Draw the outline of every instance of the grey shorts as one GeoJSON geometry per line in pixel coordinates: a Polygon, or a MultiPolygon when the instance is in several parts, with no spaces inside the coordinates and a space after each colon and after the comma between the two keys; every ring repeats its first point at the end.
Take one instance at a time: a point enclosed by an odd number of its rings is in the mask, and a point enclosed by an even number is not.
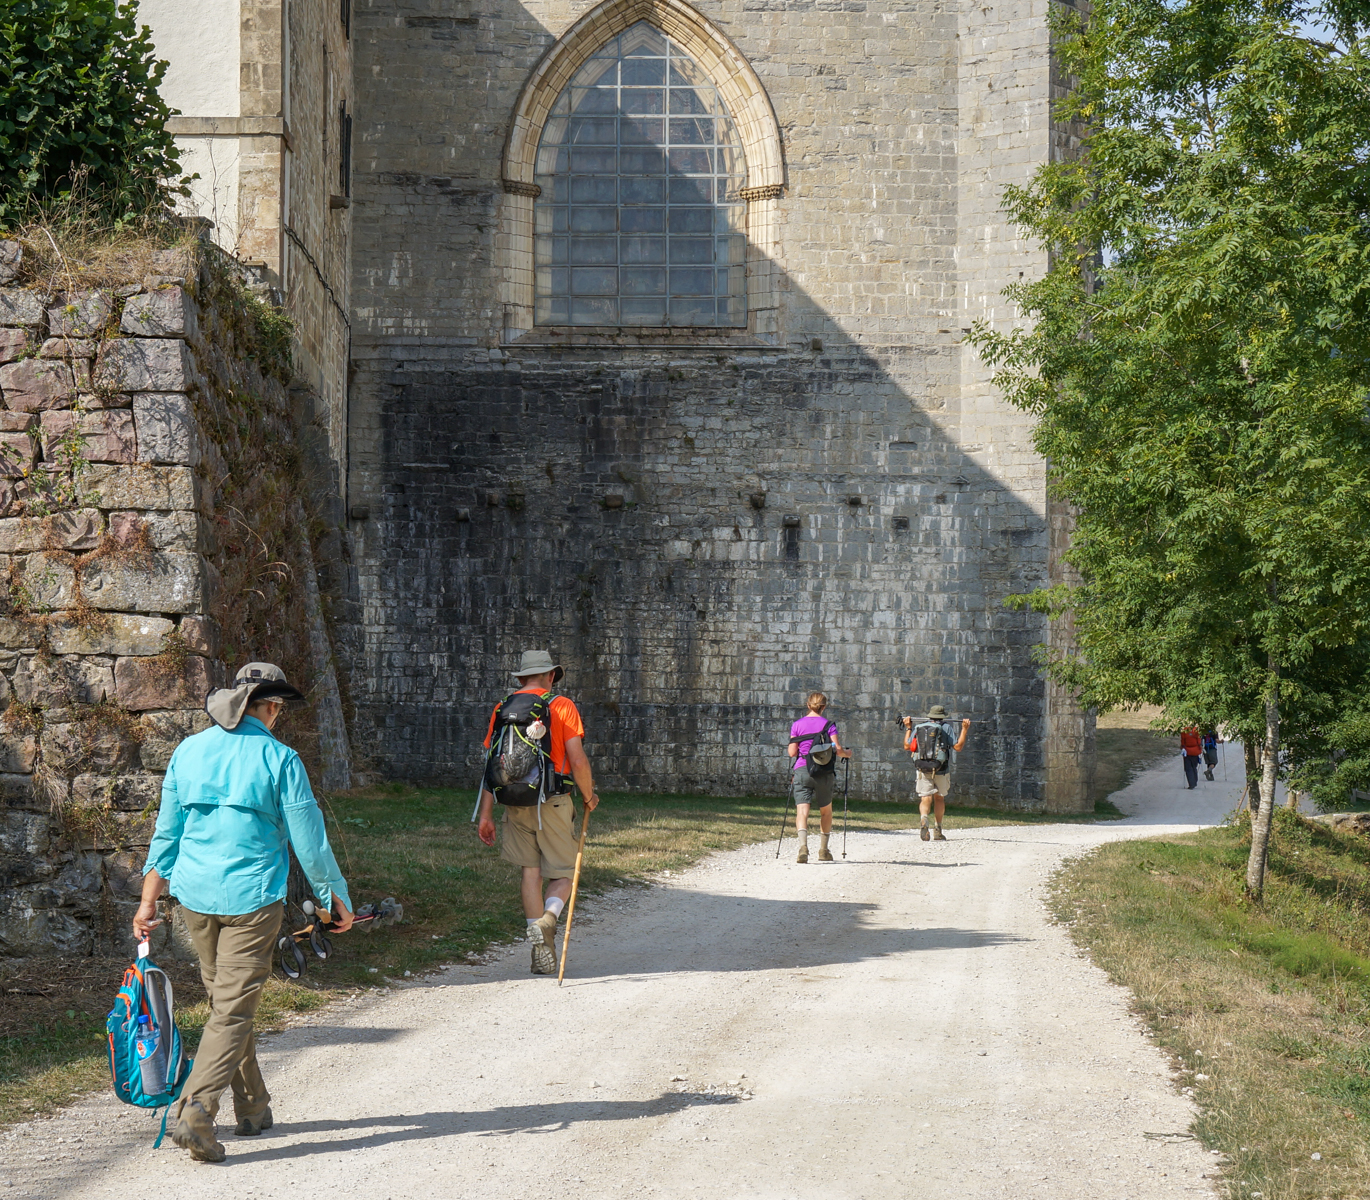
{"type": "Polygon", "coordinates": [[[835,773],[829,773],[816,777],[810,776],[805,766],[793,771],[793,781],[792,788],[795,805],[805,804],[821,808],[831,806],[835,784],[835,773]]]}

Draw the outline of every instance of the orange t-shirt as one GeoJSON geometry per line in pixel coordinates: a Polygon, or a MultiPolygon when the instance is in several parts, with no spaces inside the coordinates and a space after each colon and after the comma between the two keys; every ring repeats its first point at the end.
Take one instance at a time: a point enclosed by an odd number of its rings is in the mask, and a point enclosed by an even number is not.
{"type": "MultiPolygon", "coordinates": [[[[549,707],[549,721],[551,736],[551,755],[553,768],[558,774],[569,775],[565,745],[568,738],[584,736],[584,726],[580,715],[574,703],[567,697],[555,696],[549,707]]],[[[500,706],[496,705],[492,712],[484,743],[485,749],[490,747],[495,720],[500,706]]],[[[541,694],[541,689],[533,687],[519,689],[515,694],[524,693],[541,694]]]]}

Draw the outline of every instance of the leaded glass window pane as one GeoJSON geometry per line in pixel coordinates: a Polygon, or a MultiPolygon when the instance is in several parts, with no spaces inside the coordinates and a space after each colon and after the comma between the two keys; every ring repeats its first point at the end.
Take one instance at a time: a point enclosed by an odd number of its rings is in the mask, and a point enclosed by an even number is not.
{"type": "Polygon", "coordinates": [[[577,72],[552,109],[539,146],[536,180],[542,191],[535,204],[536,319],[539,324],[745,326],[745,203],[738,194],[745,181],[745,158],[735,128],[714,86],[681,48],[644,21],[611,40],[577,72]]]}

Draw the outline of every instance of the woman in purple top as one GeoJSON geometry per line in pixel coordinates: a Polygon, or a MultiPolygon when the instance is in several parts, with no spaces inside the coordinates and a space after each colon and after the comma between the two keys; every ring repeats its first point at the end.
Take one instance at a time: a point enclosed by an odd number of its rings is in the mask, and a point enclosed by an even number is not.
{"type": "Polygon", "coordinates": [[[835,758],[850,759],[850,752],[842,749],[838,740],[836,724],[823,716],[828,700],[824,693],[815,690],[807,698],[808,714],[794,722],[791,729],[788,754],[794,760],[792,788],[796,811],[796,822],[799,845],[797,863],[808,862],[807,823],[812,804],[819,806],[821,835],[819,861],[834,861],[828,846],[832,823],[832,801],[835,779],[835,758]],[[814,776],[810,770],[810,753],[816,743],[821,747],[829,738],[833,747],[833,768],[814,776]]]}

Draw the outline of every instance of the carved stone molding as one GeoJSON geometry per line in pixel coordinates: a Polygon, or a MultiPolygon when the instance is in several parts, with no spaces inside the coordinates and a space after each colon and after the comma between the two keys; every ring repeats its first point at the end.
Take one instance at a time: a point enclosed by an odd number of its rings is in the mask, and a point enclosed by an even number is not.
{"type": "Polygon", "coordinates": [[[785,185],[776,183],[752,187],[747,187],[739,190],[738,195],[745,201],[776,199],[782,196],[785,185]]]}
{"type": "Polygon", "coordinates": [[[503,190],[509,194],[536,198],[540,196],[542,190],[539,185],[508,179],[503,179],[503,190]]]}

